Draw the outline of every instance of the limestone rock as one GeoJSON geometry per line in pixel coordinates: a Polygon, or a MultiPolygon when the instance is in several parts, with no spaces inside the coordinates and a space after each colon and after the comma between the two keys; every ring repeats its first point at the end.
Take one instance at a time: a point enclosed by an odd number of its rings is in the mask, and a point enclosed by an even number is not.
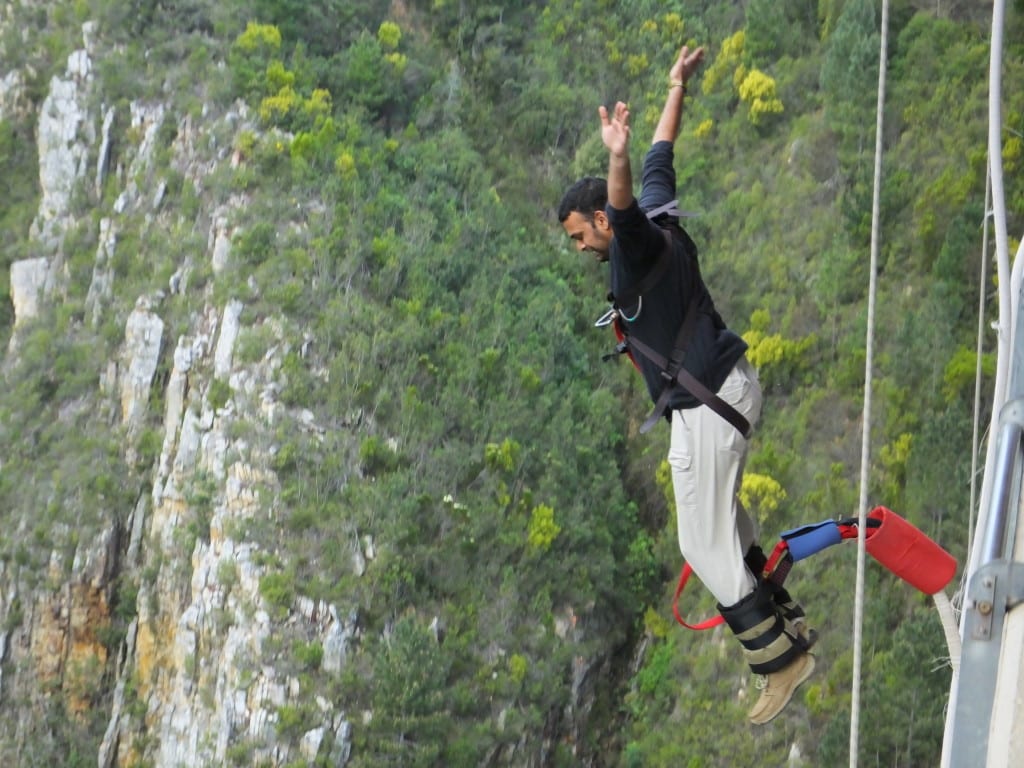
{"type": "Polygon", "coordinates": [[[10,289],[12,302],[14,307],[15,327],[21,325],[25,322],[34,318],[39,314],[41,295],[47,282],[49,260],[45,256],[17,261],[13,262],[10,269],[10,289]]]}
{"type": "Polygon", "coordinates": [[[39,154],[41,198],[38,213],[32,228],[33,235],[48,249],[57,249],[64,221],[71,215],[71,197],[86,172],[89,150],[95,142],[95,128],[89,115],[87,102],[91,80],[92,64],[89,56],[83,49],[69,54],[65,76],[52,78],[39,117],[37,136],[39,154]]]}
{"type": "Polygon", "coordinates": [[[232,357],[239,330],[239,320],[243,307],[241,302],[233,300],[225,307],[217,345],[214,358],[214,377],[220,379],[227,379],[231,371],[232,357]]]}
{"type": "Polygon", "coordinates": [[[129,106],[132,134],[141,136],[133,158],[127,170],[127,183],[125,188],[117,198],[113,207],[115,213],[120,214],[133,210],[140,202],[141,192],[137,179],[148,178],[153,156],[156,146],[157,134],[164,120],[165,108],[163,104],[152,104],[134,100],[129,106]]]}
{"type": "Polygon", "coordinates": [[[164,323],[158,316],[149,310],[145,302],[141,302],[129,316],[126,325],[123,357],[125,361],[120,388],[122,422],[128,427],[129,434],[135,434],[142,426],[148,405],[150,389],[159,359],[164,323]]]}

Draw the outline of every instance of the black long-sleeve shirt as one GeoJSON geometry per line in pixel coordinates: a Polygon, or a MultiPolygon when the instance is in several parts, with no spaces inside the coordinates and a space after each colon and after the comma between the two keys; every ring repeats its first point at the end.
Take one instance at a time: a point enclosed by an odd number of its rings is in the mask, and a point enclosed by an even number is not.
{"type": "MultiPolygon", "coordinates": [[[[717,392],[733,367],[747,349],[747,343],[727,327],[717,312],[710,294],[701,277],[696,251],[680,235],[674,235],[668,267],[654,286],[641,296],[619,309],[626,331],[667,358],[671,357],[676,338],[690,304],[696,301],[698,310],[694,332],[687,347],[683,366],[713,392],[717,392]]],[[[641,198],[625,210],[606,209],[614,234],[609,255],[611,292],[617,296],[629,296],[658,261],[667,244],[664,230],[644,213],[673,200],[676,192],[672,142],[654,143],[644,159],[641,198]]],[[[653,401],[657,400],[665,384],[660,368],[642,355],[634,355],[653,401]]],[[[669,404],[672,409],[697,407],[701,402],[682,387],[676,387],[669,404]]]]}

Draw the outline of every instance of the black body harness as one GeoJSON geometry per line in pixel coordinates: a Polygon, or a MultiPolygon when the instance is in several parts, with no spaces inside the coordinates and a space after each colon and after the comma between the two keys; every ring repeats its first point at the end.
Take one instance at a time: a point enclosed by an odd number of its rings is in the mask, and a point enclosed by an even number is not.
{"type": "MultiPolygon", "coordinates": [[[[595,322],[595,326],[602,327],[612,324],[619,342],[614,351],[603,356],[605,361],[625,352],[639,369],[635,356],[638,352],[660,370],[664,384],[653,410],[640,428],[641,433],[647,433],[666,412],[675,387],[680,386],[717,413],[748,439],[753,431],[748,420],[732,406],[710,390],[683,366],[687,348],[694,334],[698,311],[696,300],[690,301],[683,321],[677,333],[671,356],[667,358],[628,332],[627,319],[623,314],[623,307],[629,307],[642,300],[643,295],[657,284],[664,274],[675,254],[675,232],[689,239],[684,230],[676,224],[661,228],[666,238],[666,247],[662,250],[658,260],[643,279],[624,295],[607,295],[613,307],[595,322]]],[[[646,213],[649,219],[665,214],[677,217],[687,215],[680,212],[676,200],[646,213]]],[[[696,260],[695,245],[693,249],[692,257],[696,260]]]]}

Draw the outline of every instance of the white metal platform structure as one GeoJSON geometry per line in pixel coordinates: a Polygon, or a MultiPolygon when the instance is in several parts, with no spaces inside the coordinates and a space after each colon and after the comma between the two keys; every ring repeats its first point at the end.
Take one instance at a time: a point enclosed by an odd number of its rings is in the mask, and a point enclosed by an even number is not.
{"type": "Polygon", "coordinates": [[[1024,765],[1024,526],[1020,525],[1024,480],[1024,318],[1019,311],[1024,267],[1024,240],[1010,267],[1002,171],[1001,65],[1005,2],[994,1],[990,54],[988,150],[992,208],[985,214],[991,217],[998,273],[999,301],[997,368],[992,404],[993,418],[989,434],[978,520],[964,577],[965,589],[962,599],[960,664],[951,685],[942,758],[942,768],[1009,768],[1024,765]]]}

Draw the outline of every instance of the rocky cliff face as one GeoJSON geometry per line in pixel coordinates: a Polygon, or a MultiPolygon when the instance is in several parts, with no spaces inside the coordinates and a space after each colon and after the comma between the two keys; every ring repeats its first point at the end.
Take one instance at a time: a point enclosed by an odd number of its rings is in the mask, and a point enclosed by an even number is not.
{"type": "MultiPolygon", "coordinates": [[[[0,559],[0,707],[9,730],[0,739],[0,757],[9,765],[39,737],[38,712],[60,711],[73,720],[100,715],[106,725],[98,757],[99,765],[218,766],[237,760],[273,766],[328,755],[332,764],[345,765],[351,749],[350,714],[320,696],[310,727],[297,739],[299,754],[274,738],[281,711],[302,696],[300,676],[275,662],[272,638],[287,635],[318,642],[323,648],[322,670],[335,675],[343,668],[356,623],[347,608],[297,597],[287,612],[270,612],[260,593],[260,578],[274,554],[245,536],[251,520],[273,514],[276,486],[269,459],[276,447],[266,436],[288,419],[312,434],[318,429],[310,413],[291,411],[278,401],[281,361],[289,348],[272,318],[260,321],[261,347],[238,359],[238,340],[247,329],[241,303],[229,297],[219,302],[191,279],[198,271],[217,272],[231,259],[232,211],[247,204],[244,195],[231,195],[188,222],[162,208],[168,178],[154,167],[157,135],[173,135],[169,169],[201,198],[205,182],[218,167],[245,162],[232,148],[232,136],[253,128],[244,107],[198,118],[176,113],[158,98],[108,106],[95,88],[96,49],[92,24],[83,26],[81,47],[68,56],[65,70],[51,79],[37,111],[24,91],[31,73],[0,62],[0,119],[33,120],[38,144],[39,204],[30,235],[32,253],[10,265],[10,292],[14,321],[4,366],[16,366],[23,333],[61,301],[72,277],[64,246],[70,234],[87,230],[96,242],[83,325],[123,322],[123,341],[80,407],[104,411],[126,467],[139,466],[140,490],[131,507],[89,510],[101,522],[76,530],[52,530],[44,579],[32,575],[14,559],[0,559]],[[163,288],[136,297],[130,312],[116,303],[118,250],[138,247],[137,237],[123,244],[118,236],[129,226],[169,240],[183,227],[198,233],[206,249],[181,249],[180,263],[163,288]],[[118,614],[132,618],[114,643],[109,636],[118,614]],[[159,450],[145,450],[146,440],[159,442],[159,450]],[[186,320],[169,324],[169,314],[186,320]]],[[[7,543],[31,533],[32,520],[21,520],[22,531],[8,532],[7,543]]],[[[371,541],[357,556],[373,557],[371,541]]]]}
{"type": "MultiPolygon", "coordinates": [[[[0,764],[133,766],[364,765],[393,747],[427,760],[445,737],[435,723],[460,719],[467,744],[454,746],[483,765],[543,766],[578,755],[580,765],[601,765],[615,725],[588,727],[600,690],[611,691],[629,674],[622,631],[609,632],[617,607],[601,606],[590,588],[528,597],[505,574],[524,555],[531,491],[517,488],[516,513],[496,536],[488,514],[509,504],[502,460],[489,470],[466,436],[445,464],[480,473],[481,515],[453,499],[448,470],[424,466],[428,486],[408,492],[405,477],[377,496],[408,448],[376,412],[404,408],[375,382],[393,375],[391,360],[422,348],[418,332],[472,321],[408,301],[408,325],[381,328],[392,315],[390,281],[401,282],[406,255],[427,271],[476,238],[453,200],[467,196],[481,157],[457,140],[458,177],[437,186],[438,146],[415,147],[388,181],[392,191],[373,197],[380,167],[399,160],[395,141],[382,135],[358,150],[368,178],[359,178],[348,146],[325,140],[315,173],[287,153],[317,136],[279,133],[233,97],[243,90],[224,63],[239,47],[188,30],[160,35],[159,51],[130,39],[128,16],[82,21],[89,8],[112,14],[168,12],[178,23],[227,13],[214,3],[69,3],[18,0],[0,7],[0,175],[15,167],[0,205],[0,262],[7,271],[9,300],[1,303],[0,398],[0,764]],[[424,504],[454,545],[452,562],[416,529],[424,504]],[[400,217],[413,245],[399,260],[391,216],[400,217]],[[405,588],[418,579],[405,540],[427,568],[415,600],[405,588]],[[330,305],[330,316],[294,308],[311,295],[330,305]],[[341,185],[324,195],[315,176],[327,167],[341,185]],[[504,536],[510,564],[488,549],[504,536]],[[435,577],[452,589],[431,604],[435,577]],[[464,604],[471,589],[484,607],[464,604]]],[[[429,377],[471,383],[475,372],[434,339],[447,372],[423,356],[429,377]]],[[[360,88],[397,58],[381,49],[346,87],[360,88]]],[[[447,412],[423,434],[447,441],[447,412]]],[[[445,410],[450,400],[441,395],[413,410],[445,410]]],[[[488,210],[479,212],[480,236],[493,236],[488,210]]],[[[599,552],[606,570],[622,540],[599,552]]],[[[542,380],[530,364],[512,378],[542,380]]],[[[434,287],[463,281],[460,267],[434,287]]],[[[364,131],[358,115],[338,131],[364,131]]],[[[460,88],[457,77],[443,84],[448,99],[460,88]]],[[[545,346],[535,353],[546,367],[553,356],[545,346]]],[[[504,304],[492,329],[505,333],[504,304]]],[[[554,306],[571,295],[556,285],[554,306]]]]}

